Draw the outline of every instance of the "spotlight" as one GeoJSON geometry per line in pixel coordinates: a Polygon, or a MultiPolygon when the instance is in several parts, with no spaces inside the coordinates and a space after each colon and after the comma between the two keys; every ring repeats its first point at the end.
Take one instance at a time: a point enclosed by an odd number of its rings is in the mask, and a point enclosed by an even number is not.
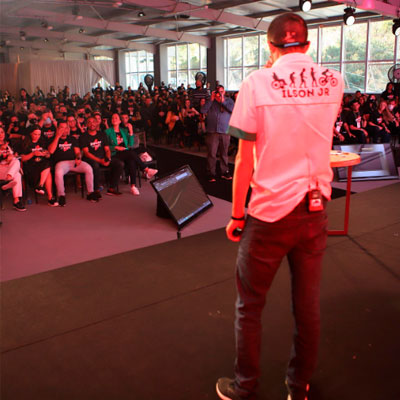
{"type": "Polygon", "coordinates": [[[140,18],[144,17],[146,14],[142,11],[140,11],[137,16],[140,18]]]}
{"type": "Polygon", "coordinates": [[[121,1],[116,1],[113,3],[113,7],[117,8],[122,6],[123,4],[123,2],[121,1]]]}
{"type": "Polygon", "coordinates": [[[394,19],[393,22],[392,31],[395,36],[399,36],[400,34],[400,19],[398,18],[399,19],[394,19]]]}
{"type": "Polygon", "coordinates": [[[312,1],[310,0],[299,0],[299,6],[301,10],[301,11],[306,12],[310,11],[312,6],[312,1]]]}
{"type": "Polygon", "coordinates": [[[344,9],[344,14],[343,19],[345,24],[349,26],[353,25],[355,21],[355,15],[354,17],[355,9],[351,7],[348,7],[344,9]]]}
{"type": "Polygon", "coordinates": [[[26,33],[23,31],[21,31],[19,32],[20,36],[20,40],[25,41],[26,39],[26,33]]]}
{"type": "Polygon", "coordinates": [[[24,46],[23,48],[21,45],[20,50],[24,50],[24,46]]]}
{"type": "Polygon", "coordinates": [[[85,31],[83,28],[82,28],[80,28],[78,32],[81,34],[86,32],[85,31]]]}
{"type": "Polygon", "coordinates": [[[44,38],[44,42],[47,42],[45,43],[49,42],[49,39],[48,38],[44,38]]]}

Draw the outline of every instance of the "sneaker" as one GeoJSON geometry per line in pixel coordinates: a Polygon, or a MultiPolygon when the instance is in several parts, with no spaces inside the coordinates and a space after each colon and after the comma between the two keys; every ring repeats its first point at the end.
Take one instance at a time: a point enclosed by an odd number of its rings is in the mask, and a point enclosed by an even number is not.
{"type": "Polygon", "coordinates": [[[158,172],[158,171],[159,170],[155,169],[148,168],[146,172],[145,177],[149,180],[155,176],[158,172]]]}
{"type": "Polygon", "coordinates": [[[102,199],[102,196],[99,190],[95,190],[97,191],[94,191],[94,193],[97,199],[100,200],[102,199]]]}
{"type": "Polygon", "coordinates": [[[215,175],[210,175],[208,178],[208,182],[216,182],[216,178],[215,175]]]}
{"type": "Polygon", "coordinates": [[[58,203],[60,207],[64,207],[66,203],[66,197],[64,196],[59,196],[59,200],[58,203]]]}
{"type": "Polygon", "coordinates": [[[109,188],[107,191],[107,195],[114,195],[118,196],[123,194],[122,193],[118,191],[119,190],[113,188],[109,188]]]}
{"type": "Polygon", "coordinates": [[[222,179],[228,180],[232,180],[232,175],[228,172],[227,172],[222,175],[221,176],[222,179]]]}
{"type": "Polygon", "coordinates": [[[16,185],[17,183],[17,181],[13,180],[11,180],[9,181],[1,187],[2,190],[6,190],[10,189],[16,185]]]}
{"type": "Polygon", "coordinates": [[[218,395],[220,399],[227,400],[243,400],[243,398],[238,395],[235,389],[234,384],[234,380],[229,378],[219,378],[216,385],[216,390],[218,395]]]}
{"type": "Polygon", "coordinates": [[[48,200],[48,205],[52,207],[55,207],[59,205],[59,204],[54,197],[53,198],[48,200]]]}
{"type": "Polygon", "coordinates": [[[27,210],[24,206],[21,200],[19,200],[19,201],[13,204],[15,210],[20,211],[25,211],[27,210]]]}
{"type": "Polygon", "coordinates": [[[293,387],[290,387],[286,379],[285,384],[287,388],[288,394],[287,400],[307,400],[308,398],[309,385],[307,385],[305,389],[303,388],[297,387],[291,386],[293,387]]]}
{"type": "Polygon", "coordinates": [[[131,193],[136,196],[140,195],[140,193],[137,187],[136,186],[132,186],[131,189],[131,193]]]}
{"type": "Polygon", "coordinates": [[[38,185],[35,189],[35,192],[41,195],[44,195],[45,193],[45,189],[44,187],[39,185],[39,187],[38,185]]]}
{"type": "Polygon", "coordinates": [[[93,192],[87,195],[87,200],[88,200],[92,202],[97,202],[99,201],[95,193],[93,192]]]}

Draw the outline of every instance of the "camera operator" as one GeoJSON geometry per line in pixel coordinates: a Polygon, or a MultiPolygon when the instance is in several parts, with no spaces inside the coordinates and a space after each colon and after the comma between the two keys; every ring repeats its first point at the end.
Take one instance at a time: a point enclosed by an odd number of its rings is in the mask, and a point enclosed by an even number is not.
{"type": "Polygon", "coordinates": [[[234,105],[232,98],[226,97],[224,88],[221,84],[216,90],[212,92],[211,98],[201,109],[201,114],[207,114],[207,132],[206,143],[208,148],[207,163],[208,182],[216,182],[216,166],[217,158],[216,158],[218,147],[221,159],[220,162],[221,175],[222,179],[231,180],[233,176],[229,173],[228,158],[228,152],[230,141],[230,136],[226,133],[228,128],[231,115],[234,105]]]}

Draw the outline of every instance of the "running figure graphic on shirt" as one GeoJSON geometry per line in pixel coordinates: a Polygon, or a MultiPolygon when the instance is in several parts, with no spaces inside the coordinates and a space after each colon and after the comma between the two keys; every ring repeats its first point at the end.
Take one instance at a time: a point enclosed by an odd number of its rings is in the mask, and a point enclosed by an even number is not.
{"type": "Polygon", "coordinates": [[[273,76],[274,80],[271,84],[273,89],[277,89],[281,88],[281,89],[285,87],[287,84],[284,79],[280,79],[274,71],[273,76]]]}

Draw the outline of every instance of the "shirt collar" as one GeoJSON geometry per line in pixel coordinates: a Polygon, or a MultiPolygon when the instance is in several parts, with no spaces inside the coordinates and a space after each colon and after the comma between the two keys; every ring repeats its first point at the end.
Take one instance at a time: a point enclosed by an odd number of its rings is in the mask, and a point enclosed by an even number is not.
{"type": "Polygon", "coordinates": [[[273,65],[273,67],[278,66],[282,66],[288,64],[290,64],[296,62],[302,62],[313,63],[313,59],[308,55],[304,53],[295,52],[293,53],[289,53],[282,55],[278,60],[277,59],[273,65]]]}

